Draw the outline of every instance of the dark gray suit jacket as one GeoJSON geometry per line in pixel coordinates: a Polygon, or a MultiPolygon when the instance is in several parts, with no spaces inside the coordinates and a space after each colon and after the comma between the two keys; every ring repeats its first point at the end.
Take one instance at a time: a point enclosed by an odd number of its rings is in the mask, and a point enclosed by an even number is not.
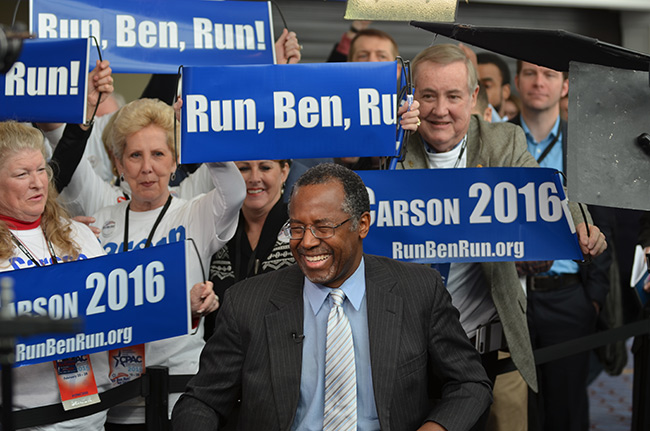
{"type": "MultiPolygon", "coordinates": [[[[458,321],[458,313],[452,305],[438,273],[421,265],[401,263],[387,258],[364,255],[370,352],[374,393],[381,429],[385,431],[414,431],[427,420],[438,422],[450,430],[468,430],[491,403],[490,383],[480,363],[478,355],[467,339],[458,321]],[[433,381],[439,382],[440,399],[434,403],[428,399],[433,381]]],[[[186,392],[175,406],[173,414],[173,430],[218,430],[240,397],[239,428],[245,430],[289,430],[293,422],[299,398],[302,354],[302,345],[295,340],[293,334],[303,334],[303,275],[297,265],[246,280],[227,290],[223,308],[218,315],[215,333],[202,352],[199,374],[190,381],[186,392]]]]}

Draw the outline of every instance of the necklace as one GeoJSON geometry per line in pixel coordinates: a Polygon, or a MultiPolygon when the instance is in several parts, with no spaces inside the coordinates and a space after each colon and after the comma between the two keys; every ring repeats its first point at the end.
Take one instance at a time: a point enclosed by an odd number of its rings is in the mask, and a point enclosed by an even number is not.
{"type": "MultiPolygon", "coordinates": [[[[145,245],[145,248],[147,248],[151,245],[153,236],[157,228],[163,217],[167,211],[171,203],[172,195],[170,194],[166,202],[156,220],[150,232],[145,245]]],[[[124,233],[123,248],[123,252],[128,252],[128,243],[129,221],[130,203],[126,206],[125,221],[124,233]]]]}
{"type": "MultiPolygon", "coordinates": [[[[18,238],[10,231],[9,232],[13,241],[23,254],[37,266],[43,266],[39,261],[22,241],[18,238]]],[[[54,265],[58,263],[56,255],[51,242],[47,238],[41,226],[41,230],[44,238],[47,245],[48,251],[50,255],[51,261],[54,265]]]]}
{"type": "Polygon", "coordinates": [[[466,133],[461,143],[461,148],[457,159],[454,165],[454,168],[457,168],[461,160],[465,150],[467,146],[467,135],[466,133]]]}

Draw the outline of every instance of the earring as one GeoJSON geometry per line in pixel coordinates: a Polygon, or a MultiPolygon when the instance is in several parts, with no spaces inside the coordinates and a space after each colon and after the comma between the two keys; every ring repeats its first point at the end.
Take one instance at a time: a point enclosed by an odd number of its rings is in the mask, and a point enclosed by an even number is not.
{"type": "Polygon", "coordinates": [[[124,175],[125,174],[121,173],[119,179],[120,177],[120,182],[124,182],[125,180],[124,175]]]}
{"type": "Polygon", "coordinates": [[[172,181],[175,181],[176,177],[176,173],[174,172],[173,172],[170,177],[171,182],[172,181]]]}

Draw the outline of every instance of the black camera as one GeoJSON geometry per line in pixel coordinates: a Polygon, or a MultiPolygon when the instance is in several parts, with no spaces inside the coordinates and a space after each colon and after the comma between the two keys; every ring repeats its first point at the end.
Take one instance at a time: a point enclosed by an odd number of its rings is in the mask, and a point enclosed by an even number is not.
{"type": "Polygon", "coordinates": [[[21,51],[24,37],[24,29],[20,28],[25,26],[20,24],[19,24],[13,29],[0,24],[0,74],[4,74],[8,72],[19,56],[21,51]]]}

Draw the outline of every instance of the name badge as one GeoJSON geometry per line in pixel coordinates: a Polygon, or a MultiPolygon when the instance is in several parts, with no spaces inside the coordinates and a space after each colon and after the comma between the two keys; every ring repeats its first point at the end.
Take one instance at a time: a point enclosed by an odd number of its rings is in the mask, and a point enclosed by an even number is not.
{"type": "Polygon", "coordinates": [[[84,355],[63,359],[59,359],[52,362],[55,369],[62,403],[64,410],[69,410],[89,405],[95,404],[100,402],[98,391],[89,355],[84,355]]]}

